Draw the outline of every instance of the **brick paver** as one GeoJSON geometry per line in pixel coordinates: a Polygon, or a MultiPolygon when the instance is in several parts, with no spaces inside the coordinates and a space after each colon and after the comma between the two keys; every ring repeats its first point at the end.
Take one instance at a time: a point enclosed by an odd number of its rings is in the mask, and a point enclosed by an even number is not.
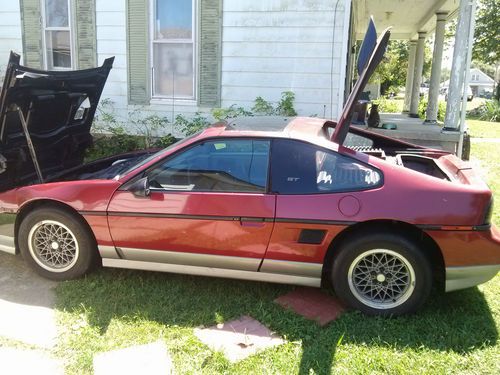
{"type": "Polygon", "coordinates": [[[324,326],[339,317],[345,309],[341,303],[336,297],[329,295],[317,288],[310,288],[300,287],[291,292],[281,296],[276,299],[275,302],[284,307],[292,310],[298,314],[308,319],[316,321],[319,325],[324,326]]]}

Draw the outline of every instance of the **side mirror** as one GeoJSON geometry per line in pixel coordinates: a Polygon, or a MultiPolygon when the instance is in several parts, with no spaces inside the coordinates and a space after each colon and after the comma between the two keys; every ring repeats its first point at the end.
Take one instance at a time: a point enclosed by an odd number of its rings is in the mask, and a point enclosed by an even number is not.
{"type": "Polygon", "coordinates": [[[128,191],[129,191],[137,197],[139,197],[144,198],[149,196],[150,194],[150,187],[148,177],[144,177],[134,182],[133,184],[129,186],[128,191]]]}

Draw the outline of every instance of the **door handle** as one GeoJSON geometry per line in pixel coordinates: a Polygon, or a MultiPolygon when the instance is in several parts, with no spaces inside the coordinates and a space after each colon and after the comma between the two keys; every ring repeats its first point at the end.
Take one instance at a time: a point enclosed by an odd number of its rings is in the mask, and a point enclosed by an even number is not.
{"type": "Polygon", "coordinates": [[[264,227],[265,225],[265,218],[247,217],[242,217],[241,216],[240,221],[241,226],[252,227],[264,227]]]}

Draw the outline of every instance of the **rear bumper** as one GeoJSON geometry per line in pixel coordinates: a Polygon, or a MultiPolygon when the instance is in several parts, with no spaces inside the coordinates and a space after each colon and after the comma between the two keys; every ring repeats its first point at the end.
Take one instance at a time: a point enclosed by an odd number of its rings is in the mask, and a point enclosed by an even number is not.
{"type": "Polygon", "coordinates": [[[500,270],[500,264],[495,265],[470,266],[458,267],[446,267],[446,276],[445,291],[448,292],[468,288],[484,283],[493,278],[500,270]]]}
{"type": "Polygon", "coordinates": [[[454,232],[454,240],[445,244],[447,245],[441,250],[447,249],[443,253],[446,265],[446,276],[445,289],[447,292],[472,287],[486,282],[494,277],[500,270],[500,230],[493,225],[488,230],[468,232],[454,232]]]}

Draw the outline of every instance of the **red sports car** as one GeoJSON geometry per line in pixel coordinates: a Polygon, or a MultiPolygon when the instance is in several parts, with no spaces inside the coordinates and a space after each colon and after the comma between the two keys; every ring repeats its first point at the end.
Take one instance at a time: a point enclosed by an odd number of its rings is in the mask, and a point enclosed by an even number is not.
{"type": "Polygon", "coordinates": [[[219,123],[156,153],[142,151],[83,164],[84,151],[91,143],[90,128],[99,98],[113,60],[107,60],[101,68],[69,72],[45,72],[19,66],[19,56],[12,54],[0,100],[0,249],[23,257],[39,274],[60,281],[82,276],[98,262],[105,266],[315,286],[330,282],[339,298],[367,314],[398,315],[415,311],[426,300],[434,283],[450,291],[474,286],[493,278],[500,268],[500,233],[490,222],[493,194],[467,163],[450,154],[420,147],[350,126],[354,102],[383,55],[389,36],[386,32],[378,41],[365,41],[358,69],[361,74],[338,122],[313,118],[250,118],[219,123]]]}

